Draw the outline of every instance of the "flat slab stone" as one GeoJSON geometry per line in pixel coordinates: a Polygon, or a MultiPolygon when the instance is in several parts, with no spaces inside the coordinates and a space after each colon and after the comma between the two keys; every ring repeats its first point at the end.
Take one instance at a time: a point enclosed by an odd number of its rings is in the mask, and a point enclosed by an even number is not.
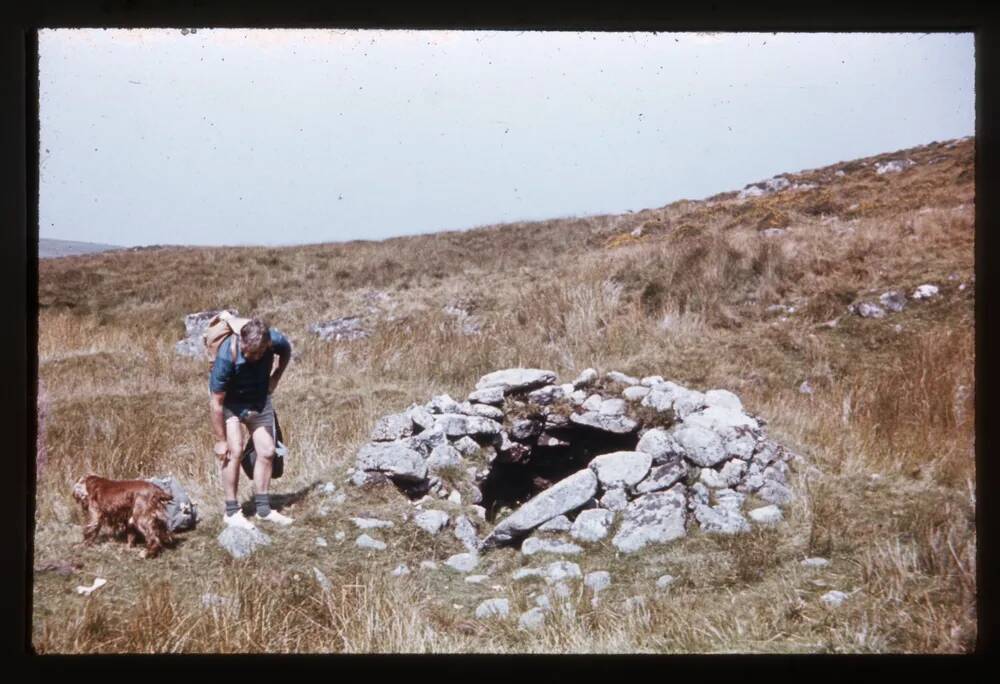
{"type": "Polygon", "coordinates": [[[524,540],[521,546],[521,553],[526,556],[530,556],[539,553],[545,553],[561,555],[573,555],[582,553],[583,549],[579,546],[575,544],[552,539],[548,539],[532,536],[524,540]]]}
{"type": "Polygon", "coordinates": [[[501,424],[494,420],[479,416],[468,416],[457,413],[447,413],[436,416],[435,426],[441,428],[448,437],[458,437],[470,435],[485,435],[490,436],[499,434],[502,428],[501,424]]]}
{"type": "Polygon", "coordinates": [[[361,470],[374,470],[398,477],[415,480],[424,480],[427,475],[427,467],[420,453],[406,445],[398,442],[374,442],[363,445],[358,451],[356,465],[361,470]]]}
{"type": "Polygon", "coordinates": [[[620,552],[633,553],[652,543],[665,543],[683,537],[685,533],[686,505],[685,487],[679,484],[668,490],[644,495],[629,503],[623,514],[623,520],[618,532],[611,541],[620,552]]]}
{"type": "Polygon", "coordinates": [[[514,537],[529,531],[555,517],[577,509],[593,497],[597,490],[597,476],[589,469],[584,469],[565,478],[537,495],[499,523],[484,541],[484,547],[496,546],[511,541],[514,537]]]}
{"type": "Polygon", "coordinates": [[[711,507],[699,503],[694,506],[694,515],[700,525],[701,530],[707,533],[733,534],[750,531],[750,527],[744,517],[737,511],[719,506],[711,507]]]}
{"type": "Polygon", "coordinates": [[[572,526],[572,522],[565,515],[561,515],[555,517],[538,527],[537,530],[543,532],[560,532],[569,531],[572,526]]]}
{"type": "Polygon", "coordinates": [[[504,400],[504,391],[502,386],[496,386],[474,391],[468,395],[468,401],[476,403],[498,406],[502,405],[504,400]]]}
{"type": "Polygon", "coordinates": [[[647,476],[634,487],[637,494],[645,494],[656,491],[660,491],[668,489],[684,478],[687,472],[687,468],[679,458],[673,462],[652,467],[647,476]]]}
{"type": "Polygon", "coordinates": [[[371,433],[370,438],[371,441],[392,441],[404,438],[413,434],[413,421],[407,413],[401,413],[384,416],[377,421],[371,433]]]}
{"type": "Polygon", "coordinates": [[[387,521],[375,518],[359,517],[351,517],[350,520],[358,529],[372,529],[393,527],[394,523],[390,521],[387,521]]]}
{"type": "Polygon", "coordinates": [[[592,368],[588,368],[581,372],[580,374],[572,383],[576,389],[579,389],[591,385],[596,382],[599,376],[598,372],[592,368]]]}
{"type": "Polygon", "coordinates": [[[782,521],[783,515],[780,508],[774,504],[767,506],[756,508],[748,512],[749,517],[755,522],[766,525],[776,524],[782,521]]]}
{"type": "Polygon", "coordinates": [[[601,591],[611,585],[611,574],[607,571],[594,571],[587,574],[584,578],[584,584],[596,593],[601,591]]]}
{"type": "Polygon", "coordinates": [[[252,554],[260,547],[271,543],[270,537],[258,528],[248,529],[226,526],[217,538],[218,543],[234,558],[243,558],[252,554]]]}
{"type": "Polygon", "coordinates": [[[652,461],[651,455],[640,451],[619,451],[595,457],[587,466],[595,472],[601,485],[606,488],[621,487],[629,487],[638,484],[649,472],[652,461]]]}
{"type": "Polygon", "coordinates": [[[476,384],[476,389],[480,390],[495,387],[501,387],[504,394],[549,385],[556,382],[557,376],[553,371],[528,368],[513,368],[492,372],[482,377],[476,384]]]}
{"type": "Polygon", "coordinates": [[[599,430],[616,434],[628,434],[635,431],[638,427],[638,423],[626,416],[621,415],[613,416],[607,415],[594,411],[590,411],[582,414],[572,414],[570,417],[571,422],[599,430]]]}
{"type": "Polygon", "coordinates": [[[387,545],[381,541],[373,538],[366,534],[361,534],[355,541],[355,545],[361,548],[373,550],[383,550],[387,548],[387,545]]]}

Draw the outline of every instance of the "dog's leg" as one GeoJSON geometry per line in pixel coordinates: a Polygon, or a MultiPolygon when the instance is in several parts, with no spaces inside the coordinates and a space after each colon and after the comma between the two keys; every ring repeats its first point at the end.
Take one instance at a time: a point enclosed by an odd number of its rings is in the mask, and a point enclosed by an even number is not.
{"type": "Polygon", "coordinates": [[[96,540],[101,528],[102,520],[100,512],[94,508],[88,509],[88,521],[84,528],[83,535],[84,543],[91,546],[96,540]]]}

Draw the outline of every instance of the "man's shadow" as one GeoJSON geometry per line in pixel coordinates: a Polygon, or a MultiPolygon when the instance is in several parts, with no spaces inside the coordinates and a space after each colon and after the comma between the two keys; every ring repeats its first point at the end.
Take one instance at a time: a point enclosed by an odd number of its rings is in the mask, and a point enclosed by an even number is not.
{"type": "MultiPolygon", "coordinates": [[[[270,507],[280,512],[283,508],[297,503],[323,483],[319,479],[294,492],[283,494],[270,494],[270,507]]],[[[241,504],[241,510],[245,516],[251,516],[256,514],[256,506],[252,497],[241,504]]]]}

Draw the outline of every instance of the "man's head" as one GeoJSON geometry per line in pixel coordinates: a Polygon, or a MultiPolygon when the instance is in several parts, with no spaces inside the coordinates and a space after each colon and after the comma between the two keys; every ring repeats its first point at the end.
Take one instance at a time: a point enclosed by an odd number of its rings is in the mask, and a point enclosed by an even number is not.
{"type": "Polygon", "coordinates": [[[252,362],[259,360],[270,347],[271,339],[268,325],[259,318],[254,317],[242,327],[240,334],[240,338],[243,355],[247,360],[252,362]]]}

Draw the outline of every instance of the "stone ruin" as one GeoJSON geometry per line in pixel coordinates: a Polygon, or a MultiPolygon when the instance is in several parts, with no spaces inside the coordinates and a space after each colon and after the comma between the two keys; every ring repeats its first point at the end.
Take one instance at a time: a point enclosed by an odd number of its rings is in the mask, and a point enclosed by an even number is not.
{"type": "MultiPolygon", "coordinates": [[[[494,525],[482,539],[471,529],[457,530],[472,555],[502,546],[518,546],[522,553],[577,553],[583,550],[572,541],[555,539],[551,533],[568,532],[573,541],[593,543],[609,537],[619,552],[633,553],[649,545],[673,541],[698,528],[707,533],[738,533],[782,520],[782,508],[794,498],[788,483],[789,466],[800,458],[766,437],[764,419],[746,413],[737,395],[725,390],[696,391],[656,376],[639,379],[612,371],[603,377],[589,368],[571,383],[559,384],[555,372],[517,367],[484,375],[464,402],[443,395],[378,420],[367,442],[359,448],[351,481],[359,487],[388,479],[421,507],[438,498],[474,505],[480,518],[494,525]]],[[[469,528],[469,519],[460,515],[459,522],[469,528]]]]}

